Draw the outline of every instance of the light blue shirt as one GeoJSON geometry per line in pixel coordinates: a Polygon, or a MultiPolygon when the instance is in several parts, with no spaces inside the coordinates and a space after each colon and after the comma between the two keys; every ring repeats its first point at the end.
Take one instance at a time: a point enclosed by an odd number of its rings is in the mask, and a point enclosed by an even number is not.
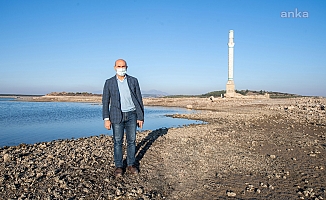
{"type": "Polygon", "coordinates": [[[128,112],[136,110],[136,108],[132,100],[130,90],[128,84],[126,76],[122,81],[117,78],[118,86],[120,95],[121,105],[121,111],[124,112],[128,112]]]}

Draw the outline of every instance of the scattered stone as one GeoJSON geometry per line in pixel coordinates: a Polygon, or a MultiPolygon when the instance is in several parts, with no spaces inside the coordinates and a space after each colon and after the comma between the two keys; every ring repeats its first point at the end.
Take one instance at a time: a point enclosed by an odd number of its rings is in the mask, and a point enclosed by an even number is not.
{"type": "Polygon", "coordinates": [[[5,163],[10,161],[10,157],[9,154],[6,153],[5,155],[4,153],[3,160],[5,163]]]}
{"type": "Polygon", "coordinates": [[[232,197],[236,196],[236,193],[231,191],[227,191],[227,196],[232,197]]]}

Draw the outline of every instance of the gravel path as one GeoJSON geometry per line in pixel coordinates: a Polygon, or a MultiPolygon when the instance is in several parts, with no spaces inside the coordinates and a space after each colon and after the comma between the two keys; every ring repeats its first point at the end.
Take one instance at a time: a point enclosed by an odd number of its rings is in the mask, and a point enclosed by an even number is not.
{"type": "Polygon", "coordinates": [[[70,140],[60,140],[29,145],[22,144],[18,146],[7,147],[0,149],[0,199],[326,199],[326,174],[325,170],[326,160],[326,120],[325,108],[326,100],[322,98],[308,98],[277,100],[259,100],[255,99],[247,100],[232,100],[218,99],[213,102],[206,99],[192,98],[184,99],[145,99],[144,104],[149,105],[191,107],[202,111],[188,115],[175,114],[174,117],[205,120],[207,124],[192,125],[180,128],[174,128],[151,130],[137,133],[137,158],[140,174],[136,177],[126,173],[122,178],[116,179],[113,175],[114,166],[112,137],[103,135],[93,137],[70,140]]]}

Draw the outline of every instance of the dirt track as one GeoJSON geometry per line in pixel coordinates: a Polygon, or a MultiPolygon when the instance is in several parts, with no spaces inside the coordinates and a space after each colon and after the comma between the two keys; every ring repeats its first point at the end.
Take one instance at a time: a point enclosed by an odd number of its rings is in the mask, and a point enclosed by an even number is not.
{"type": "Polygon", "coordinates": [[[218,99],[213,102],[206,99],[144,99],[145,105],[179,106],[202,110],[198,113],[187,115],[173,115],[179,117],[204,120],[208,124],[192,125],[181,128],[160,129],[138,133],[137,152],[140,174],[136,177],[126,174],[120,179],[113,178],[112,138],[108,136],[101,136],[74,140],[60,141],[31,145],[25,145],[0,149],[0,154],[3,158],[0,162],[0,195],[6,199],[12,198],[31,199],[163,199],[326,199],[325,167],[326,161],[326,117],[325,110],[326,100],[322,98],[309,98],[278,100],[258,99],[234,100],[218,99]]]}

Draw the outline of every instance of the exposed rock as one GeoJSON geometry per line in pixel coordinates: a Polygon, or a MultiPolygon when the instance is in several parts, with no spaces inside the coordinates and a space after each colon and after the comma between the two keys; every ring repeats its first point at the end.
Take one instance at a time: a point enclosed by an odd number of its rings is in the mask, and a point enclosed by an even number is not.
{"type": "Polygon", "coordinates": [[[236,195],[236,193],[231,191],[228,191],[227,194],[227,196],[231,197],[235,197],[236,195]]]}
{"type": "Polygon", "coordinates": [[[276,157],[276,155],[270,155],[269,154],[270,158],[275,159],[276,157]]]}
{"type": "Polygon", "coordinates": [[[10,161],[10,158],[9,153],[8,155],[7,153],[3,155],[3,161],[6,162],[10,161]]]}

